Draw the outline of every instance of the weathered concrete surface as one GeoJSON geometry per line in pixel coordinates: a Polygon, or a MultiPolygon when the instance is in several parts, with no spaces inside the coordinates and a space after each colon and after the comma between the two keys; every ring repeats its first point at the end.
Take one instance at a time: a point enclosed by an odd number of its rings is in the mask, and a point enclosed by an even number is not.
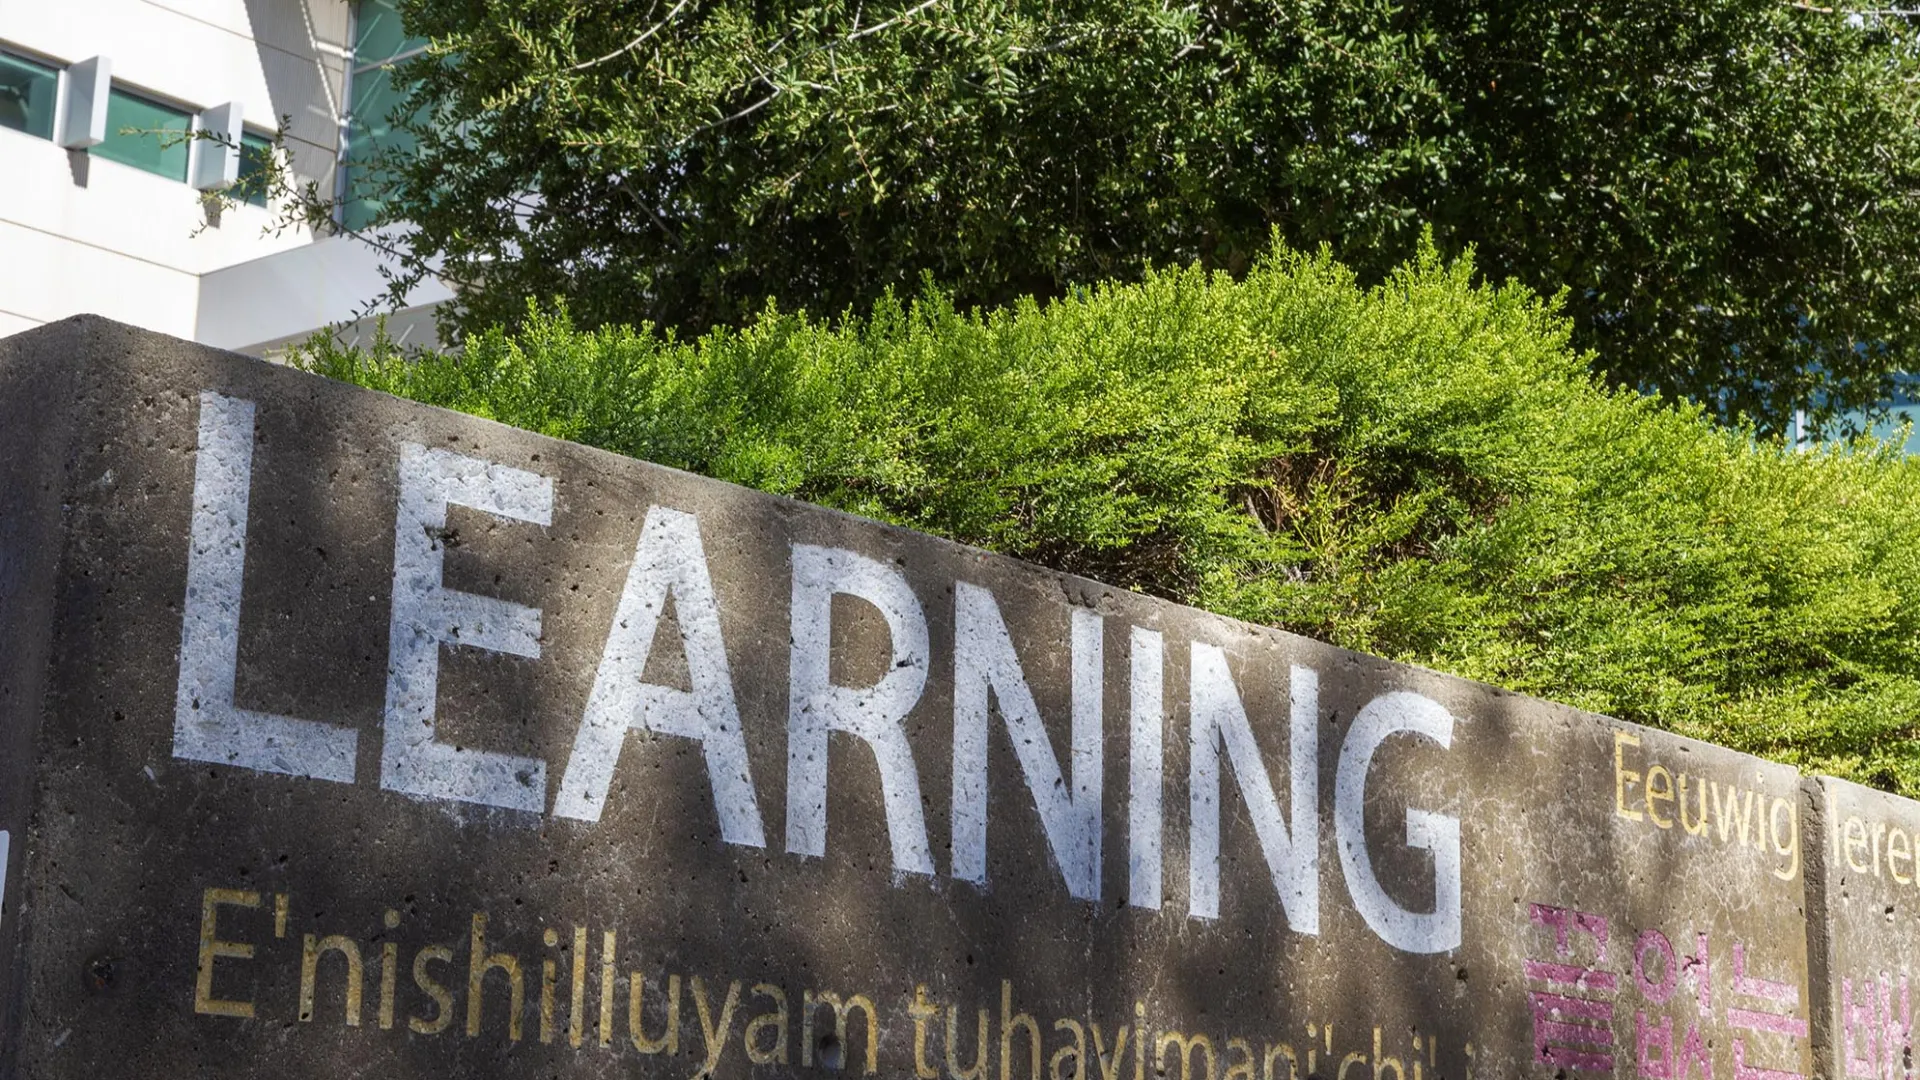
{"type": "Polygon", "coordinates": [[[21,892],[13,886],[25,864],[25,844],[17,842],[30,814],[33,764],[48,665],[55,570],[61,545],[60,502],[66,483],[59,441],[33,423],[17,422],[10,403],[60,401],[72,398],[72,367],[0,363],[0,608],[0,1074],[5,1076],[24,997],[19,988],[25,957],[22,947],[21,892]]]}
{"type": "Polygon", "coordinates": [[[6,758],[0,824],[16,838],[1,935],[17,949],[0,1075],[27,1077],[561,1077],[866,1074],[1087,1080],[1685,1075],[1772,1078],[1811,1072],[1803,808],[1793,772],[1729,752],[1130,594],[903,531],[396,400],[95,320],[73,320],[0,342],[0,564],[8,567],[6,758]]]}
{"type": "Polygon", "coordinates": [[[1829,1000],[1818,1031],[1828,1076],[1882,1080],[1912,1076],[1915,1069],[1910,978],[1920,974],[1920,804],[1829,777],[1808,782],[1816,790],[1821,810],[1819,831],[1808,835],[1808,844],[1823,846],[1826,881],[1823,918],[1815,929],[1816,972],[1824,975],[1829,1000]]]}

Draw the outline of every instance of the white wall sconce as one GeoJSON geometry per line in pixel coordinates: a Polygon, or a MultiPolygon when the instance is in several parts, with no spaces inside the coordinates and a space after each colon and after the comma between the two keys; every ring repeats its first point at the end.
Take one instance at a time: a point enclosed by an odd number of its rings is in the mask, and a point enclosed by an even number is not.
{"type": "Polygon", "coordinates": [[[223,189],[237,182],[241,161],[241,142],[243,131],[243,108],[241,102],[233,101],[204,110],[198,115],[194,131],[211,133],[212,138],[195,137],[190,178],[191,187],[203,191],[223,189]]]}
{"type": "Polygon", "coordinates": [[[64,91],[58,111],[55,139],[57,144],[68,149],[83,150],[100,143],[106,139],[107,112],[111,85],[111,59],[104,56],[97,56],[69,66],[64,74],[64,91]]]}

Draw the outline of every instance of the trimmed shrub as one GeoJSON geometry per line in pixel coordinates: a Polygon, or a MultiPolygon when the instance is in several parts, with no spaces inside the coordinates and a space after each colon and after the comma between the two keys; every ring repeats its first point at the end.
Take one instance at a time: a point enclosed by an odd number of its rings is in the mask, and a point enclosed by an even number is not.
{"type": "Polygon", "coordinates": [[[1430,251],[1370,290],[1327,257],[1276,251],[1239,281],[1190,269],[1157,271],[1139,285],[1093,287],[1048,304],[962,314],[936,292],[829,322],[771,309],[748,326],[682,342],[648,327],[577,331],[562,308],[532,311],[520,331],[479,334],[459,353],[408,356],[384,342],[355,351],[320,338],[293,357],[304,369],[514,425],[918,529],[1200,607],[1717,742],[1916,796],[1920,789],[1920,464],[1871,443],[1802,453],[1712,423],[1698,410],[1598,386],[1556,306],[1519,288],[1475,284],[1469,261],[1444,264],[1430,251]]]}

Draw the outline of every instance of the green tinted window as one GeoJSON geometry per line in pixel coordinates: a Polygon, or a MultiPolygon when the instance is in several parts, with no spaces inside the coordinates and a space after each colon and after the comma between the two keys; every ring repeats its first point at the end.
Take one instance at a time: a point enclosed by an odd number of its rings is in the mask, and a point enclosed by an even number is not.
{"type": "Polygon", "coordinates": [[[105,140],[91,149],[91,154],[183,182],[188,172],[190,114],[183,110],[147,99],[114,87],[109,96],[105,140]],[[167,133],[179,132],[177,138],[167,133]]]}
{"type": "Polygon", "coordinates": [[[57,71],[52,67],[0,52],[0,127],[21,131],[42,138],[51,139],[53,134],[54,106],[58,83],[57,71]]]}
{"type": "MultiPolygon", "coordinates": [[[[406,92],[396,87],[393,68],[376,68],[357,72],[352,83],[350,98],[350,119],[354,129],[364,137],[377,142],[384,141],[390,134],[390,114],[406,92]]],[[[356,139],[354,145],[362,140],[356,139]]]]}
{"type": "Polygon", "coordinates": [[[408,92],[408,86],[395,80],[395,66],[416,55],[428,44],[427,38],[407,36],[395,0],[361,0],[355,9],[356,25],[354,63],[349,94],[349,121],[346,153],[341,166],[345,171],[344,198],[339,220],[347,229],[363,229],[376,218],[381,208],[377,193],[381,182],[372,164],[378,154],[410,151],[413,141],[407,134],[393,130],[392,117],[408,92]]]}
{"type": "Polygon", "coordinates": [[[425,38],[408,37],[404,30],[401,17],[392,0],[362,0],[356,11],[355,64],[361,66],[384,63],[404,53],[416,50],[427,43],[425,38]]]}
{"type": "Polygon", "coordinates": [[[250,132],[242,134],[241,147],[241,159],[237,183],[233,190],[234,194],[250,204],[264,207],[267,203],[268,164],[273,152],[273,141],[250,132]]]}
{"type": "Polygon", "coordinates": [[[343,165],[346,170],[346,187],[339,213],[339,224],[348,231],[359,231],[371,225],[377,217],[382,207],[382,201],[374,196],[369,168],[349,162],[343,165]]]}
{"type": "Polygon", "coordinates": [[[411,135],[394,127],[391,120],[409,91],[408,85],[396,79],[396,69],[387,67],[356,70],[351,88],[348,151],[343,165],[347,174],[341,224],[350,229],[364,229],[377,215],[381,207],[377,195],[379,180],[372,163],[378,153],[407,153],[415,143],[411,135]]]}

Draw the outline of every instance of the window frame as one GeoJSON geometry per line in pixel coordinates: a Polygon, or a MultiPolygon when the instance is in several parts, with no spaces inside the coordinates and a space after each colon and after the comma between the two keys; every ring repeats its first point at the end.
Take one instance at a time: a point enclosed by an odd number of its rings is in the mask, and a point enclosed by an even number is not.
{"type": "Polygon", "coordinates": [[[106,141],[85,150],[88,155],[153,176],[187,185],[191,175],[199,141],[193,134],[201,129],[201,108],[141,86],[113,78],[109,91],[109,113],[113,95],[118,95],[162,110],[184,114],[185,160],[179,175],[148,168],[141,165],[119,160],[99,154],[99,150],[115,137],[119,130],[110,123],[106,141]]]}
{"type": "MultiPolygon", "coordinates": [[[[277,153],[276,133],[264,133],[243,123],[237,152],[241,155],[238,175],[234,187],[240,187],[247,178],[247,153],[249,149],[256,149],[269,158],[277,153]],[[249,140],[259,140],[251,145],[249,140]]],[[[263,189],[256,193],[239,195],[236,201],[242,204],[264,209],[269,206],[269,193],[263,189]]]]}
{"type": "MultiPolygon", "coordinates": [[[[363,132],[369,125],[354,108],[355,83],[358,79],[385,71],[389,72],[403,64],[427,53],[431,47],[429,40],[407,46],[392,55],[375,59],[365,58],[360,51],[362,10],[367,0],[354,0],[350,8],[348,34],[349,46],[346,68],[346,80],[342,99],[345,106],[340,121],[335,158],[334,207],[333,219],[336,226],[347,228],[351,209],[367,200],[354,198],[354,176],[357,166],[364,169],[364,163],[356,163],[353,158],[356,141],[353,136],[357,127],[363,132]]],[[[386,117],[374,118],[375,122],[384,122],[386,117]]]]}
{"type": "MultiPolygon", "coordinates": [[[[113,77],[109,83],[109,108],[113,96],[123,97],[167,113],[184,117],[183,140],[186,152],[185,167],[179,175],[96,153],[106,141],[76,152],[153,176],[191,186],[195,165],[206,148],[198,134],[205,130],[207,108],[142,85],[113,77]]],[[[55,93],[45,134],[28,128],[16,129],[22,135],[48,142],[55,141],[60,125],[60,117],[68,97],[72,64],[46,53],[0,39],[0,56],[51,73],[55,93]]],[[[242,123],[239,145],[233,150],[240,155],[243,169],[248,151],[259,151],[272,156],[279,146],[280,132],[242,123]]],[[[237,200],[247,205],[264,208],[269,204],[266,191],[237,200]]],[[[108,140],[117,135],[120,129],[110,127],[108,140]]]]}
{"type": "Polygon", "coordinates": [[[48,132],[44,135],[25,129],[6,128],[20,134],[52,143],[59,128],[61,111],[66,99],[69,64],[52,56],[5,41],[0,41],[0,56],[4,56],[26,64],[46,69],[52,73],[54,81],[54,100],[50,111],[48,132]]]}

